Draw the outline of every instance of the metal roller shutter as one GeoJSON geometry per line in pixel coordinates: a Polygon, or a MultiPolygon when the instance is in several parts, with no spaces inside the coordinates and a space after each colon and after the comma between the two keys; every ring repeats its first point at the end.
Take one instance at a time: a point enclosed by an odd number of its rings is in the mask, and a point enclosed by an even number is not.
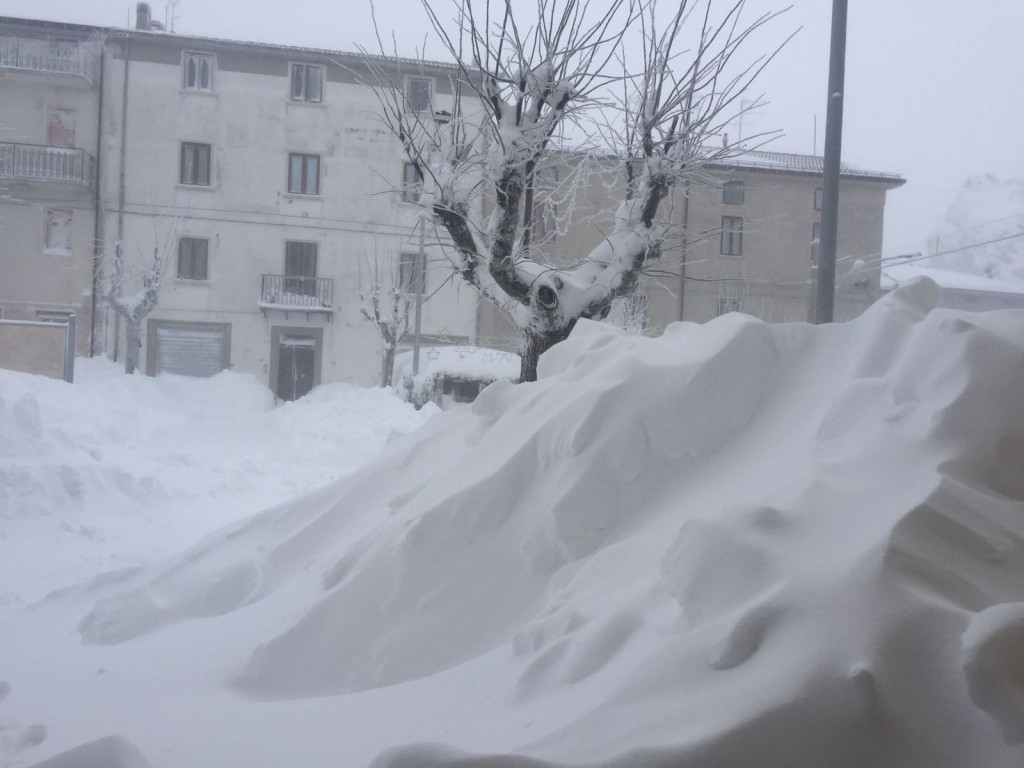
{"type": "Polygon", "coordinates": [[[179,326],[162,326],[156,328],[156,373],[166,372],[184,375],[202,377],[212,376],[225,368],[226,361],[227,331],[221,329],[199,328],[191,328],[179,326]]]}

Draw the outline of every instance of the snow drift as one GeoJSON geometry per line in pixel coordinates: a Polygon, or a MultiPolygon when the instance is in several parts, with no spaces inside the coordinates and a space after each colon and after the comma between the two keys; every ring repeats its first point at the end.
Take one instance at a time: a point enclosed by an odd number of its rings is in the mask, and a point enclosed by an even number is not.
{"type": "MultiPolygon", "coordinates": [[[[937,288],[924,280],[887,296],[856,321],[835,326],[771,325],[735,313],[706,324],[674,324],[659,339],[627,336],[610,327],[586,322],[543,357],[537,384],[489,386],[472,408],[435,417],[355,475],[307,498],[274,508],[215,535],[168,566],[85,591],[96,601],[79,623],[80,639],[96,652],[156,653],[161,635],[194,645],[220,696],[218,721],[318,711],[331,723],[361,722],[356,709],[378,714],[343,743],[327,728],[298,763],[313,765],[372,765],[381,768],[552,766],[864,768],[1017,768],[1024,763],[1024,405],[1024,313],[929,312],[937,288]],[[458,712],[430,731],[445,707],[458,712]]],[[[280,765],[280,728],[248,729],[233,756],[234,764],[280,765]]],[[[118,731],[152,759],[171,737],[105,720],[91,738],[118,731]]],[[[218,735],[193,732],[192,765],[225,749],[202,744],[218,735]]]]}

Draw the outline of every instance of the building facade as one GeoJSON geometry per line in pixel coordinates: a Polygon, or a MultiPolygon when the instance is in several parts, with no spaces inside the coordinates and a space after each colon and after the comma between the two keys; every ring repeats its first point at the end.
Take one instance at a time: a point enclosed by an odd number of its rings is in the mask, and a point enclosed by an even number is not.
{"type": "MultiPolygon", "coordinates": [[[[373,77],[362,55],[180,36],[150,29],[140,7],[138,30],[112,30],[0,19],[0,35],[25,49],[58,51],[73,34],[91,58],[87,73],[73,75],[32,64],[22,71],[0,64],[6,96],[4,120],[32,151],[17,143],[0,163],[18,164],[27,150],[42,155],[27,179],[10,182],[0,222],[12,235],[0,256],[5,276],[0,311],[34,316],[50,307],[79,314],[81,349],[123,355],[124,334],[119,317],[103,308],[110,274],[122,273],[121,298],[141,290],[143,274],[155,268],[163,274],[158,304],[144,321],[140,366],[150,374],[165,371],[205,376],[225,368],[257,375],[283,399],[294,399],[322,381],[377,382],[381,349],[376,330],[360,316],[360,296],[375,274],[393,275],[411,290],[420,216],[417,181],[408,182],[402,147],[379,120],[373,77]],[[45,163],[73,152],[84,169],[71,178],[48,178],[45,163]]],[[[476,296],[444,285],[449,272],[428,247],[424,269],[425,291],[441,294],[423,305],[422,322],[426,338],[459,343],[474,342],[476,296]]],[[[403,84],[411,110],[443,110],[450,96],[450,70],[389,59],[394,82],[403,84]]]]}
{"type": "MultiPolygon", "coordinates": [[[[452,67],[382,58],[392,78],[384,82],[363,55],[185,36],[154,29],[145,4],[139,3],[137,28],[125,31],[0,17],[0,129],[0,316],[39,320],[78,316],[78,352],[124,356],[124,322],[108,308],[112,294],[126,301],[142,289],[146,272],[162,274],[158,303],[143,321],[140,363],[143,371],[209,375],[226,368],[255,375],[283,399],[295,399],[322,381],[377,382],[382,348],[375,328],[361,317],[360,293],[383,271],[411,290],[419,241],[419,179],[378,114],[380,89],[401,89],[406,107],[435,116],[451,108],[452,67]]],[[[729,311],[743,311],[771,321],[806,320],[820,220],[821,158],[749,151],[705,169],[700,179],[675,189],[660,211],[670,232],[665,254],[643,279],[643,294],[630,308],[638,325],[653,332],[678,319],[702,322],[729,311]]],[[[555,265],[577,263],[607,232],[622,192],[619,170],[608,160],[566,154],[540,173],[532,226],[534,247],[555,265]]],[[[877,297],[885,194],[904,182],[898,176],[844,168],[841,178],[837,320],[855,316],[877,297]]],[[[516,349],[520,335],[507,318],[456,279],[439,249],[427,246],[422,331],[426,341],[516,349]]]]}

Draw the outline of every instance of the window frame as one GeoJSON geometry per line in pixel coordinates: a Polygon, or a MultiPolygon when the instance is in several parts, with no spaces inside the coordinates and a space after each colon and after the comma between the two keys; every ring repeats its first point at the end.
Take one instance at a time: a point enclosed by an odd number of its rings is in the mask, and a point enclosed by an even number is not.
{"type": "Polygon", "coordinates": [[[284,292],[307,296],[315,296],[319,257],[319,243],[314,241],[306,241],[290,240],[285,242],[284,287],[284,292]],[[304,264],[308,259],[312,265],[312,270],[292,270],[289,266],[304,264]]]}
{"type": "Polygon", "coordinates": [[[70,208],[53,207],[44,209],[43,236],[43,252],[47,255],[66,257],[73,256],[73,242],[74,210],[70,208]],[[56,231],[53,225],[57,215],[65,215],[67,239],[67,246],[51,242],[51,232],[56,231]]]}
{"type": "Polygon", "coordinates": [[[286,187],[289,194],[309,196],[320,196],[321,165],[321,155],[316,153],[294,152],[289,152],[288,157],[286,187]],[[315,161],[315,175],[313,191],[308,191],[308,163],[311,159],[315,161]],[[294,184],[293,169],[295,160],[300,160],[300,171],[298,184],[294,184]]]}
{"type": "Polygon", "coordinates": [[[216,54],[208,52],[185,50],[182,54],[182,76],[181,87],[183,91],[198,93],[213,93],[215,86],[215,76],[217,60],[216,54]],[[188,67],[190,61],[202,61],[203,59],[209,64],[208,87],[202,87],[198,84],[201,76],[201,69],[197,64],[196,85],[189,85],[189,74],[188,67]]]}
{"type": "Polygon", "coordinates": [[[212,144],[192,141],[181,141],[180,146],[179,171],[179,184],[184,186],[208,188],[212,186],[212,144]],[[205,181],[201,181],[199,171],[203,169],[201,161],[194,165],[187,165],[186,158],[189,153],[196,156],[188,159],[193,162],[199,158],[200,151],[205,149],[206,158],[205,169],[205,181]],[[195,170],[195,174],[189,174],[186,170],[195,170]],[[196,180],[190,180],[193,176],[196,180]]]}
{"type": "Polygon", "coordinates": [[[408,161],[403,162],[402,178],[401,197],[403,202],[415,204],[419,203],[423,192],[424,184],[424,178],[422,173],[415,163],[408,161]],[[410,179],[410,171],[415,175],[415,180],[410,179]]]}
{"type": "Polygon", "coordinates": [[[294,103],[322,104],[324,100],[324,94],[326,79],[326,69],[323,65],[306,62],[289,62],[288,92],[290,101],[294,103]],[[310,93],[310,74],[314,71],[318,72],[318,92],[314,98],[310,93]],[[297,82],[301,83],[301,88],[296,88],[297,82]],[[300,78],[296,78],[297,73],[302,73],[300,78]]]}
{"type": "Polygon", "coordinates": [[[403,99],[410,111],[418,113],[431,113],[433,110],[433,106],[435,91],[435,83],[433,78],[423,75],[410,75],[405,78],[403,85],[403,99]],[[410,95],[411,91],[411,85],[414,83],[426,83],[426,102],[423,107],[415,105],[410,95]]]}
{"type": "MultiPolygon", "coordinates": [[[[414,294],[416,288],[415,284],[416,270],[415,265],[418,255],[417,251],[404,250],[400,252],[398,273],[400,290],[406,294],[414,294]]],[[[427,291],[427,279],[428,267],[426,254],[424,254],[421,270],[422,282],[422,290],[427,291]]]]}
{"type": "Polygon", "coordinates": [[[535,202],[531,220],[531,240],[536,243],[554,243],[557,237],[557,205],[549,199],[543,199],[535,202]]]}
{"type": "Polygon", "coordinates": [[[720,244],[720,252],[723,255],[734,256],[743,256],[743,218],[735,216],[722,216],[722,220],[720,244]]]}
{"type": "Polygon", "coordinates": [[[745,182],[741,180],[731,180],[724,183],[722,189],[722,203],[728,205],[743,205],[745,202],[745,182]]]}
{"type": "Polygon", "coordinates": [[[815,211],[821,211],[823,204],[823,187],[816,187],[814,192],[813,203],[813,207],[815,211]]]}
{"type": "Polygon", "coordinates": [[[189,236],[183,236],[179,238],[176,271],[176,277],[183,280],[196,281],[207,281],[209,277],[209,239],[205,238],[189,236]],[[194,247],[201,243],[202,245],[201,261],[202,267],[202,276],[196,276],[196,267],[199,262],[199,253],[194,247]],[[190,244],[188,256],[189,267],[186,274],[182,267],[186,244],[190,244]]]}

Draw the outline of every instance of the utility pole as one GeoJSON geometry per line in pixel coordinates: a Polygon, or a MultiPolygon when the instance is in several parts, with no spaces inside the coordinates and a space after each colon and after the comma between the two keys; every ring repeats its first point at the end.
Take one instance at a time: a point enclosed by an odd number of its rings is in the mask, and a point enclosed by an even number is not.
{"type": "Polygon", "coordinates": [[[425,235],[427,223],[427,214],[421,214],[420,221],[419,245],[414,262],[415,311],[414,318],[413,363],[413,377],[417,376],[419,372],[419,364],[421,340],[421,322],[423,287],[423,278],[425,266],[425,235]]]}
{"type": "Polygon", "coordinates": [[[824,162],[822,187],[823,191],[814,319],[815,324],[829,323],[833,321],[835,293],[836,254],[837,248],[840,167],[843,113],[847,9],[847,0],[833,0],[824,162]]]}

